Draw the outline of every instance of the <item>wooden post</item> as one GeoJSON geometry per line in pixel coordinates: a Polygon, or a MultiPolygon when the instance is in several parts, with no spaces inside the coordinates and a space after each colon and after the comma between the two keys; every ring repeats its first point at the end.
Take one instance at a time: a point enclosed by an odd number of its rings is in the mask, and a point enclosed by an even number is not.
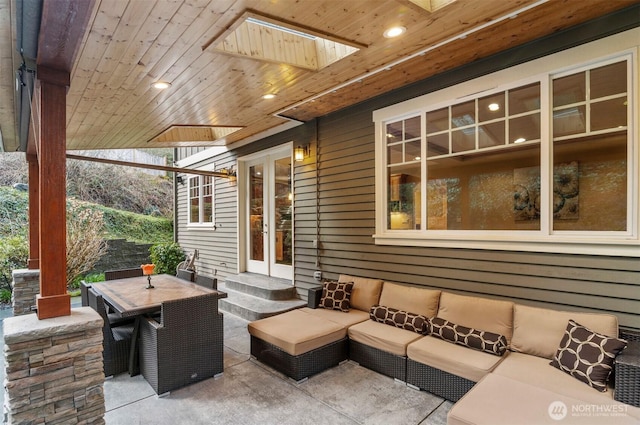
{"type": "Polygon", "coordinates": [[[39,187],[40,183],[39,174],[39,166],[37,156],[33,154],[27,154],[28,168],[29,206],[29,250],[28,269],[39,269],[39,193],[39,187]]]}
{"type": "Polygon", "coordinates": [[[40,293],[36,299],[38,319],[42,319],[70,315],[70,296],[67,292],[66,283],[66,92],[70,82],[70,72],[39,66],[37,70],[37,77],[40,83],[40,136],[38,139],[39,189],[40,293]]]}

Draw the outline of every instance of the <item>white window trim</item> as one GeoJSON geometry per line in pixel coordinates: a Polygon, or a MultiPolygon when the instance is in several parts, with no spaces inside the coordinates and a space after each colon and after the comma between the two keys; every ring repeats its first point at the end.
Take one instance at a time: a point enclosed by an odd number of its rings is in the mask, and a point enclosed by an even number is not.
{"type": "MultiPolygon", "coordinates": [[[[638,82],[631,77],[638,74],[638,58],[640,29],[635,29],[491,74],[378,110],[373,113],[376,142],[376,232],[373,236],[376,244],[385,245],[483,249],[640,257],[639,217],[640,205],[639,197],[640,133],[638,113],[639,107],[639,93],[638,82]],[[425,112],[440,107],[482,96],[537,81],[541,83],[541,105],[549,105],[550,87],[551,78],[597,66],[607,61],[625,59],[630,56],[630,80],[628,123],[631,147],[628,151],[628,158],[633,174],[628,176],[628,230],[623,232],[581,232],[553,231],[550,216],[545,213],[541,218],[541,231],[395,230],[387,229],[387,159],[385,123],[392,122],[418,115],[422,116],[423,129],[425,112]],[[622,50],[612,54],[612,45],[622,50]]],[[[550,161],[552,140],[549,110],[546,106],[541,116],[541,158],[547,158],[541,162],[541,188],[545,188],[544,207],[547,211],[550,201],[549,184],[551,177],[550,161]]],[[[422,157],[426,158],[426,143],[422,140],[422,157]]],[[[427,181],[424,174],[421,181],[427,181]]]]}
{"type": "MultiPolygon", "coordinates": [[[[202,207],[202,179],[203,175],[188,174],[186,177],[187,182],[186,187],[187,187],[186,196],[187,198],[186,207],[187,229],[215,229],[215,212],[216,200],[215,191],[216,181],[214,177],[212,179],[212,221],[210,222],[202,222],[202,213],[204,209],[202,207]],[[198,177],[200,189],[200,194],[199,198],[200,208],[199,206],[200,215],[198,223],[190,222],[191,216],[191,205],[190,200],[191,178],[194,177],[198,177]]],[[[196,169],[206,171],[215,171],[215,164],[209,164],[205,166],[196,168],[196,169]]]]}

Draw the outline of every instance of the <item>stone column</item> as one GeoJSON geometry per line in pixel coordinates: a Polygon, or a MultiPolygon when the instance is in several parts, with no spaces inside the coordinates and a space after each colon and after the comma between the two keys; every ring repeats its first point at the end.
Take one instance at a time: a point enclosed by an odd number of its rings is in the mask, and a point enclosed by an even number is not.
{"type": "Polygon", "coordinates": [[[71,315],[41,320],[34,314],[8,318],[4,319],[5,359],[5,417],[9,424],[52,424],[56,423],[91,424],[104,424],[105,405],[104,400],[104,379],[102,349],[102,319],[99,314],[89,307],[71,309],[71,315]]]}
{"type": "Polygon", "coordinates": [[[26,314],[33,313],[32,307],[36,306],[36,296],[39,292],[40,270],[20,269],[16,269],[12,271],[13,281],[12,299],[13,309],[14,316],[18,316],[26,314]]]}

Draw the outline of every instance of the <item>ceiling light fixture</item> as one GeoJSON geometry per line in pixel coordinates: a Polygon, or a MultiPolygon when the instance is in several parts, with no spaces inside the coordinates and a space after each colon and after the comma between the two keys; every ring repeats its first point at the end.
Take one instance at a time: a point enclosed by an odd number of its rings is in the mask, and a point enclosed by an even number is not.
{"type": "Polygon", "coordinates": [[[521,138],[517,138],[514,142],[516,144],[525,142],[526,140],[525,138],[519,137],[521,138]]]}
{"type": "Polygon", "coordinates": [[[402,26],[397,26],[389,28],[388,29],[384,31],[383,36],[386,38],[394,38],[399,36],[405,33],[406,32],[406,28],[402,26]]]}
{"type": "Polygon", "coordinates": [[[497,103],[492,103],[488,105],[488,109],[491,111],[498,111],[500,109],[500,105],[497,103]]]}
{"type": "Polygon", "coordinates": [[[262,98],[267,100],[272,99],[276,97],[276,95],[272,93],[270,93],[263,95],[262,98]]]}
{"type": "Polygon", "coordinates": [[[152,82],[152,87],[156,88],[161,90],[169,88],[172,85],[168,82],[162,81],[157,81],[153,83],[152,82]]]}

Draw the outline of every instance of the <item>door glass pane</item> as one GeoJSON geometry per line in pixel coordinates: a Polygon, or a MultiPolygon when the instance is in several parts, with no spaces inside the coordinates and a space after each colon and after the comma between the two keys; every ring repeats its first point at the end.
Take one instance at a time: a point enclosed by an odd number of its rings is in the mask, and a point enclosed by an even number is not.
{"type": "Polygon", "coordinates": [[[292,197],[291,174],[291,158],[287,157],[275,161],[275,198],[274,203],[275,223],[275,264],[292,265],[292,197]]]}
{"type": "Polygon", "coordinates": [[[250,244],[249,251],[251,260],[264,261],[264,232],[263,225],[264,221],[263,200],[263,185],[264,171],[262,165],[250,166],[250,188],[249,192],[250,220],[250,244]]]}

